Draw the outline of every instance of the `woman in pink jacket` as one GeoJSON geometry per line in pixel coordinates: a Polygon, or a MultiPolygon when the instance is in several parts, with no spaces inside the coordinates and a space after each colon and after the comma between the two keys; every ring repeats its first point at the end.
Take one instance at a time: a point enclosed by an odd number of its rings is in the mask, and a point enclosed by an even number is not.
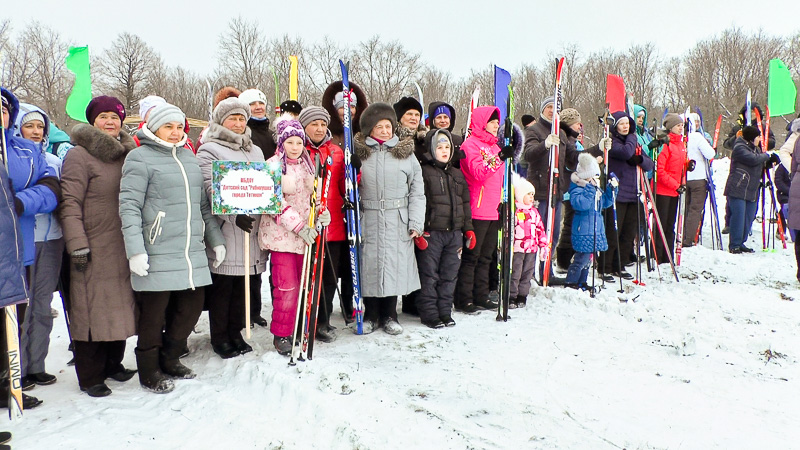
{"type": "Polygon", "coordinates": [[[463,142],[461,149],[464,153],[461,168],[470,192],[473,225],[477,243],[472,250],[464,248],[458,278],[456,301],[455,309],[467,313],[475,313],[479,308],[488,309],[497,309],[497,303],[489,299],[489,277],[492,255],[496,251],[497,233],[499,225],[498,208],[500,202],[506,160],[513,157],[514,149],[512,145],[501,151],[497,144],[497,135],[499,128],[499,109],[492,106],[477,107],[472,114],[471,124],[472,134],[463,142]]]}
{"type": "MultiPolygon", "coordinates": [[[[313,190],[314,171],[311,160],[305,148],[305,135],[303,127],[298,121],[291,119],[280,120],[276,123],[277,137],[277,153],[268,160],[268,164],[279,163],[282,168],[281,188],[283,194],[282,213],[275,215],[267,215],[261,222],[259,228],[259,243],[262,249],[271,251],[270,265],[273,284],[272,301],[273,305],[272,320],[270,330],[274,336],[273,343],[279,354],[288,355],[292,352],[292,335],[297,315],[297,304],[305,247],[313,244],[318,233],[313,225],[309,227],[310,200],[313,190]]],[[[330,222],[330,214],[325,210],[317,219],[320,225],[327,226],[330,222]]]]}

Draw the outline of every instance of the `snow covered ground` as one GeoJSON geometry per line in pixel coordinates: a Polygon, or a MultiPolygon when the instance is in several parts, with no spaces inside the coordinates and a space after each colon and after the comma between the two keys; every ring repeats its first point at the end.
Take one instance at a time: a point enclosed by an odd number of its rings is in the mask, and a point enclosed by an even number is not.
{"type": "MultiPolygon", "coordinates": [[[[136,378],[124,384],[109,381],[113,395],[97,400],[79,392],[73,367],[66,367],[68,339],[63,317],[57,318],[46,368],[60,378],[54,386],[38,387],[29,393],[45,401],[42,406],[26,412],[22,422],[7,426],[14,434],[14,449],[175,449],[179,448],[294,449],[328,448],[337,449],[497,449],[678,449],[800,449],[800,291],[791,249],[740,255],[698,247],[685,249],[678,283],[664,264],[658,272],[646,273],[644,288],[625,282],[625,293],[618,294],[619,284],[608,284],[595,298],[569,289],[533,287],[525,309],[512,310],[509,323],[495,322],[495,311],[472,316],[456,314],[457,327],[432,331],[410,316],[400,315],[406,332],[394,338],[380,331],[361,337],[344,330],[340,315],[334,319],[340,338],[333,344],[317,343],[314,360],[288,367],[286,358],[275,353],[268,330],[257,327],[250,342],[256,351],[230,360],[222,360],[211,352],[205,313],[189,341],[192,354],[183,361],[198,373],[197,380],[177,381],[174,393],[159,396],[140,389],[136,378]]],[[[727,171],[727,159],[715,163],[720,194],[727,171]]],[[[135,339],[130,340],[124,365],[133,368],[135,339]]],[[[749,243],[760,249],[759,223],[749,243]]],[[[706,225],[703,237],[710,248],[710,230],[706,225]]],[[[265,301],[265,317],[269,317],[269,301],[265,301]]]]}

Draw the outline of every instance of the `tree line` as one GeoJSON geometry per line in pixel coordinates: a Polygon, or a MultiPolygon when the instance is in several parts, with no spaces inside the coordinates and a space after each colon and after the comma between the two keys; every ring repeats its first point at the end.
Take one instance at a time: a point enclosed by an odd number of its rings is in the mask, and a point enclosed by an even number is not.
{"type": "MultiPolygon", "coordinates": [[[[161,95],[184,110],[191,118],[206,119],[209,114],[209,85],[214,91],[228,84],[243,90],[256,86],[274,102],[276,74],[280,100],[288,99],[290,55],[299,56],[299,101],[303,104],[318,104],[326,86],[340,78],[338,60],[350,60],[350,79],[361,86],[371,102],[382,101],[392,103],[404,95],[416,97],[415,80],[422,87],[426,103],[435,100],[449,101],[457,110],[456,130],[464,129],[471,95],[476,86],[481,86],[481,104],[493,104],[493,73],[490,61],[477,61],[469,76],[456,78],[443,68],[436,67],[398,41],[388,41],[377,35],[347,47],[328,37],[311,43],[298,36],[269,36],[257,22],[239,17],[231,20],[217,41],[215,70],[208,74],[199,74],[163,60],[156,49],[137,35],[122,32],[104,49],[90,48],[94,94],[115,95],[133,112],[139,99],[150,94],[161,95]]],[[[518,67],[504,67],[511,72],[517,117],[526,114],[538,115],[539,102],[553,92],[555,58],[566,57],[563,81],[563,106],[576,108],[582,115],[586,137],[591,143],[599,137],[600,127],[596,117],[604,111],[606,74],[622,75],[636,102],[647,107],[651,118],[660,118],[664,108],[681,112],[688,106],[699,107],[706,116],[706,129],[711,128],[718,113],[730,124],[734,122],[749,88],[757,102],[766,103],[769,59],[781,57],[797,81],[800,77],[800,30],[792,36],[771,36],[760,30],[751,34],[735,26],[701,41],[678,57],[664,57],[652,42],[636,44],[624,49],[606,49],[586,54],[576,42],[551,50],[543,62],[520,61],[518,67]]],[[[70,44],[57,31],[33,21],[20,30],[12,30],[10,20],[0,21],[0,51],[2,55],[0,81],[23,101],[41,106],[58,126],[67,127],[73,123],[63,109],[74,78],[63,62],[70,44]]],[[[775,127],[782,127],[782,121],[774,120],[775,127]]]]}

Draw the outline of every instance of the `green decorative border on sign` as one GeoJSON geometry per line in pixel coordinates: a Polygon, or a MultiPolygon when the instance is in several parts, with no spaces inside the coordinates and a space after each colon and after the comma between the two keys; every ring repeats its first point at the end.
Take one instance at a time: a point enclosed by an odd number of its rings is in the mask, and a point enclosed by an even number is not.
{"type": "Polygon", "coordinates": [[[213,161],[212,172],[212,214],[217,215],[254,214],[278,214],[281,212],[282,197],[281,180],[282,172],[279,162],[275,162],[269,163],[261,161],[254,162],[240,161],[213,161]],[[263,206],[251,209],[236,208],[230,205],[225,204],[220,195],[220,183],[227,173],[233,170],[254,170],[267,173],[274,183],[274,194],[270,198],[270,202],[263,206]]]}

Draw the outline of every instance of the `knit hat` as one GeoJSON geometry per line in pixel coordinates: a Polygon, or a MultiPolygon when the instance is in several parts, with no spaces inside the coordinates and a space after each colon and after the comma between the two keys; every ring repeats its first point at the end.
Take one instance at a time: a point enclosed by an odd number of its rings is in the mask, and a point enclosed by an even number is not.
{"type": "Polygon", "coordinates": [[[535,189],[533,185],[527,180],[519,175],[515,174],[513,181],[513,185],[515,193],[515,199],[518,203],[522,203],[524,198],[526,194],[531,193],[535,194],[535,189]]]}
{"type": "Polygon", "coordinates": [[[570,126],[576,123],[581,123],[581,118],[580,114],[576,109],[572,108],[568,108],[561,111],[560,116],[560,121],[566,126],[570,126]]]}
{"type": "Polygon", "coordinates": [[[119,116],[121,121],[125,121],[126,114],[124,105],[117,98],[109,96],[99,96],[92,99],[87,106],[85,112],[86,118],[89,124],[93,126],[97,116],[104,112],[114,112],[119,116]]]}
{"type": "Polygon", "coordinates": [[[157,106],[167,104],[166,100],[159,96],[151,95],[144,98],[139,101],[139,116],[143,122],[148,112],[157,106]]]}
{"type": "Polygon", "coordinates": [[[154,133],[162,126],[171,122],[177,122],[181,124],[184,124],[186,120],[185,114],[176,106],[166,103],[155,107],[150,110],[150,116],[146,124],[147,128],[154,133]]]}
{"type": "Polygon", "coordinates": [[[244,104],[238,97],[229,97],[220,101],[214,109],[212,114],[213,122],[221,125],[228,116],[236,114],[243,115],[247,121],[250,117],[250,110],[249,105],[244,104]]]}
{"type": "Polygon", "coordinates": [[[36,111],[31,111],[23,116],[20,121],[20,128],[27,123],[36,120],[40,121],[43,125],[45,123],[44,116],[40,112],[36,111]]]}
{"type": "Polygon", "coordinates": [[[586,180],[600,176],[600,168],[595,156],[588,153],[582,152],[578,158],[578,164],[574,173],[581,179],[586,180]]]}
{"type": "Polygon", "coordinates": [[[742,136],[745,140],[749,142],[753,142],[760,134],[758,128],[751,125],[746,125],[742,130],[742,136]]]}
{"type": "MultiPolygon", "coordinates": [[[[343,108],[345,103],[343,95],[343,92],[340,91],[335,94],[334,98],[333,103],[335,109],[343,108]]],[[[350,103],[353,107],[357,106],[357,96],[351,91],[350,99],[350,103]]]]}
{"type": "Polygon", "coordinates": [[[365,136],[369,136],[372,130],[379,121],[383,120],[387,120],[391,121],[393,133],[397,128],[397,121],[395,109],[386,103],[373,103],[364,110],[360,118],[359,122],[362,134],[365,136]]]}
{"type": "Polygon", "coordinates": [[[548,104],[554,104],[554,98],[553,96],[549,96],[544,99],[540,104],[540,114],[543,113],[543,112],[548,104]]]}
{"type": "Polygon", "coordinates": [[[248,89],[240,93],[238,97],[243,103],[249,105],[255,102],[261,102],[265,104],[267,103],[267,99],[265,94],[261,91],[257,89],[248,89]]]}
{"type": "Polygon", "coordinates": [[[305,133],[302,124],[296,120],[289,118],[285,118],[276,122],[277,141],[277,147],[280,152],[284,152],[283,145],[286,140],[291,137],[298,137],[305,142],[305,133]]]}
{"type": "Polygon", "coordinates": [[[531,123],[535,122],[535,117],[531,115],[527,114],[526,114],[522,116],[521,121],[521,122],[524,128],[525,127],[529,126],[531,123]]]}
{"type": "Polygon", "coordinates": [[[667,132],[668,132],[675,126],[683,122],[683,120],[678,114],[672,113],[668,113],[663,121],[663,125],[667,132]]]}
{"type": "Polygon", "coordinates": [[[431,117],[435,118],[440,115],[443,114],[447,116],[451,119],[452,119],[451,112],[450,108],[447,105],[443,104],[439,106],[432,112],[431,117]]]}
{"type": "Polygon", "coordinates": [[[410,110],[417,110],[422,116],[423,109],[421,105],[417,100],[412,97],[403,97],[393,105],[397,120],[399,120],[404,114],[410,110]]]}
{"type": "Polygon", "coordinates": [[[300,113],[298,119],[304,128],[314,121],[319,120],[324,120],[327,126],[330,122],[330,114],[323,108],[319,106],[310,106],[303,109],[300,113]]]}
{"type": "Polygon", "coordinates": [[[286,100],[280,104],[280,113],[290,113],[295,115],[299,115],[302,111],[303,107],[300,103],[295,100],[286,100]]]}

